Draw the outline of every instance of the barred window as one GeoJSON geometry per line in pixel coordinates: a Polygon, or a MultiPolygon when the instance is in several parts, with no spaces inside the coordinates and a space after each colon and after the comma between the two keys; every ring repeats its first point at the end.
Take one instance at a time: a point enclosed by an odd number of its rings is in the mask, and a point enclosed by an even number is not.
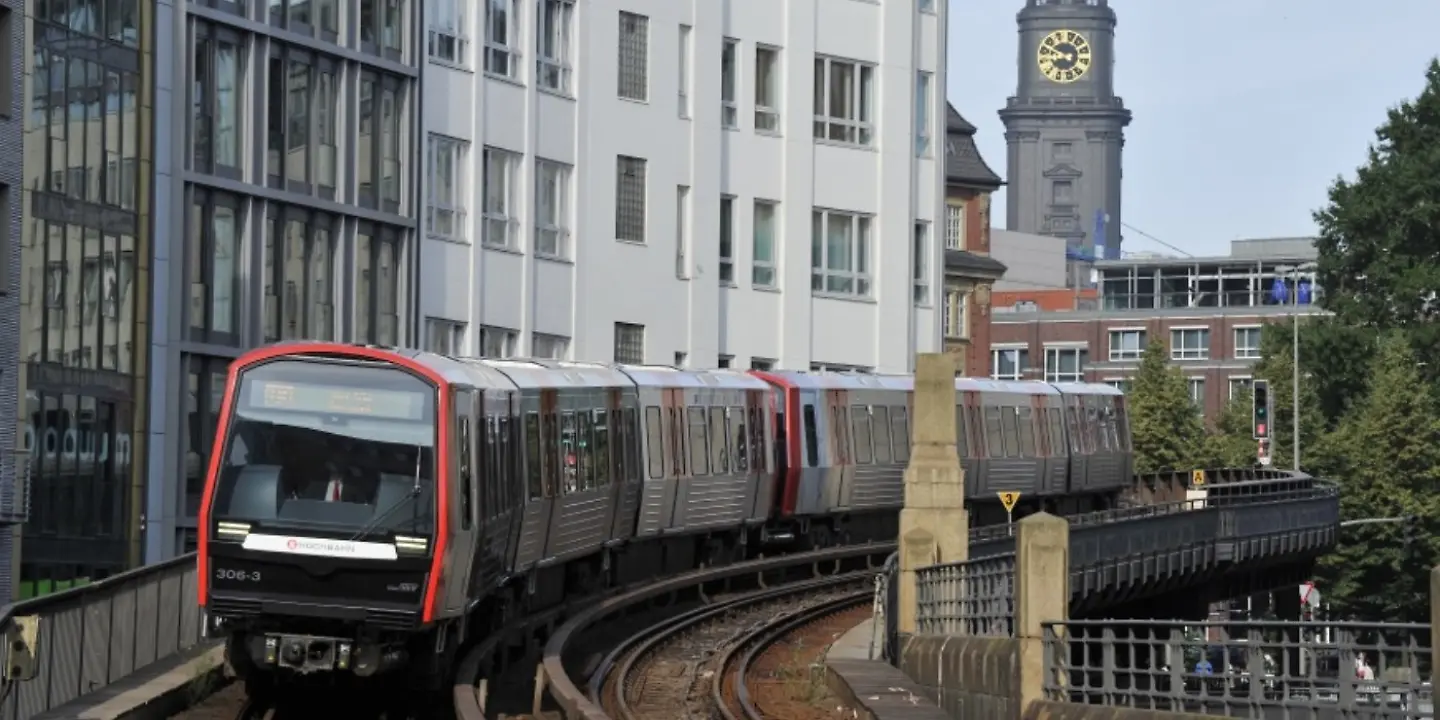
{"type": "Polygon", "coordinates": [[[618,72],[618,97],[634,100],[645,101],[648,97],[648,16],[625,12],[619,12],[618,72]]]}
{"type": "Polygon", "coordinates": [[[635,242],[645,242],[646,194],[646,177],[647,163],[645,159],[626,156],[617,156],[617,170],[615,208],[616,222],[616,239],[635,242]]]}
{"type": "Polygon", "coordinates": [[[614,326],[614,362],[625,364],[640,364],[644,363],[645,329],[644,325],[620,322],[616,322],[614,326]]]}

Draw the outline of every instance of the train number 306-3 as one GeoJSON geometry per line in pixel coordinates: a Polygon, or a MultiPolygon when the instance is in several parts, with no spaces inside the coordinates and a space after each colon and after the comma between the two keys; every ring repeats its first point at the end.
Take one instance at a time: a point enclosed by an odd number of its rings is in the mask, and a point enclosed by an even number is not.
{"type": "Polygon", "coordinates": [[[250,571],[227,569],[216,569],[216,575],[217,579],[224,580],[232,580],[250,582],[258,582],[262,579],[260,570],[250,571]]]}

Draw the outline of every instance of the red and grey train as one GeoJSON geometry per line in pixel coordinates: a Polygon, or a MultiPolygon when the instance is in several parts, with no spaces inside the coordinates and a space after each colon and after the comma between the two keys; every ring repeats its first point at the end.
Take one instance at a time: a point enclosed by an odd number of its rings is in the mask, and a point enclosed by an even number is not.
{"type": "MultiPolygon", "coordinates": [[[[778,544],[801,548],[895,537],[909,451],[912,379],[908,376],[686,369],[540,360],[454,358],[421,351],[328,343],[285,343],[250,351],[231,365],[200,513],[198,598],[227,640],[231,664],[254,680],[317,673],[366,677],[404,667],[423,677],[442,677],[460,645],[522,614],[609,586],[741,559],[778,544]]],[[[1041,502],[1107,502],[1131,477],[1131,448],[1123,395],[1110,386],[958,378],[957,441],[977,525],[999,509],[995,493],[1011,490],[1041,502]]]]}

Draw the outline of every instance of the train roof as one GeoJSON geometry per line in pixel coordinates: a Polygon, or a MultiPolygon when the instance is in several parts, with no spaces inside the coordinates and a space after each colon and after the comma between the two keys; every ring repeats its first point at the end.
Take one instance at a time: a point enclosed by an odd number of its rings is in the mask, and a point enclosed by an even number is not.
{"type": "Polygon", "coordinates": [[[628,387],[632,385],[631,380],[614,366],[598,363],[516,358],[494,359],[490,358],[456,359],[463,363],[482,365],[505,375],[519,388],[580,387],[628,387]]]}
{"type": "MultiPolygon", "coordinates": [[[[913,391],[913,376],[857,373],[811,372],[778,370],[764,371],[766,375],[771,376],[796,388],[828,390],[837,389],[853,390],[866,389],[887,389],[906,392],[913,391]]],[[[978,392],[1009,393],[1029,395],[1057,395],[1061,392],[1047,383],[1033,381],[1016,381],[996,380],[985,378],[957,377],[955,385],[958,392],[978,392]]]]}
{"type": "Polygon", "coordinates": [[[768,390],[770,386],[762,380],[742,371],[727,369],[706,370],[700,371],[661,365],[621,365],[617,368],[630,378],[637,386],[661,388],[715,388],[757,390],[768,390]]]}
{"type": "Polygon", "coordinates": [[[1054,385],[1062,394],[1075,395],[1090,395],[1123,396],[1124,392],[1118,388],[1107,384],[1099,383],[1073,382],[1054,383],[1054,385]]]}

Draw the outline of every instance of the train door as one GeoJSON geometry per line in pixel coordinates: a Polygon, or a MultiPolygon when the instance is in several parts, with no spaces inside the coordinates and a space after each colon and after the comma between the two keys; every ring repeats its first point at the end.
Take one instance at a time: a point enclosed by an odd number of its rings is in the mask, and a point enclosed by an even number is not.
{"type": "Polygon", "coordinates": [[[505,508],[504,521],[506,528],[505,552],[506,564],[510,570],[514,570],[522,531],[525,508],[526,492],[521,414],[521,393],[514,391],[505,390],[498,393],[498,399],[494,406],[498,472],[503,481],[502,503],[505,508]]]}
{"type": "Polygon", "coordinates": [[[794,509],[795,515],[814,515],[822,511],[823,503],[824,468],[822,464],[822,445],[821,422],[824,412],[819,391],[812,389],[798,390],[801,417],[798,425],[801,434],[799,480],[794,509]]]}
{"type": "Polygon", "coordinates": [[[827,404],[826,420],[830,431],[828,435],[832,451],[829,457],[829,469],[826,474],[825,501],[824,509],[827,513],[850,509],[850,490],[854,470],[851,437],[851,425],[849,419],[848,392],[843,390],[830,390],[825,392],[827,404]]]}
{"type": "Polygon", "coordinates": [[[1079,396],[1072,394],[1062,394],[1066,433],[1069,453],[1070,479],[1070,491],[1075,492],[1085,492],[1089,487],[1089,460],[1084,437],[1083,420],[1084,409],[1079,396]]]}
{"type": "Polygon", "coordinates": [[[456,450],[445,460],[455,481],[448,483],[449,507],[443,509],[449,520],[448,556],[444,570],[443,614],[462,613],[466,607],[477,546],[476,538],[481,510],[477,491],[482,480],[475,461],[480,457],[478,417],[479,394],[472,388],[457,388],[452,391],[450,436],[456,450]]]}
{"type": "Polygon", "coordinates": [[[551,475],[554,463],[548,452],[549,443],[548,439],[553,402],[544,402],[544,390],[526,389],[521,396],[522,438],[525,480],[525,500],[521,531],[516,554],[516,570],[526,570],[542,559],[549,529],[549,519],[553,496],[551,475]]]}
{"type": "Polygon", "coordinates": [[[610,485],[608,489],[612,510],[608,536],[611,541],[628,540],[633,534],[634,511],[635,507],[634,496],[638,491],[638,478],[632,478],[633,468],[628,467],[629,444],[637,440],[630,437],[625,417],[625,405],[621,388],[610,388],[605,391],[605,410],[604,424],[608,426],[609,478],[610,485]]]}
{"type": "Polygon", "coordinates": [[[964,475],[965,496],[968,501],[979,498],[983,492],[986,462],[984,448],[984,440],[979,419],[979,394],[973,390],[968,390],[961,393],[958,400],[959,404],[957,415],[957,450],[964,475]]]}
{"type": "Polygon", "coordinates": [[[683,391],[678,388],[664,388],[660,390],[665,429],[665,441],[666,474],[664,482],[665,492],[662,508],[662,527],[668,530],[684,528],[684,513],[681,504],[690,485],[686,449],[686,420],[684,415],[686,406],[683,391]]]}

